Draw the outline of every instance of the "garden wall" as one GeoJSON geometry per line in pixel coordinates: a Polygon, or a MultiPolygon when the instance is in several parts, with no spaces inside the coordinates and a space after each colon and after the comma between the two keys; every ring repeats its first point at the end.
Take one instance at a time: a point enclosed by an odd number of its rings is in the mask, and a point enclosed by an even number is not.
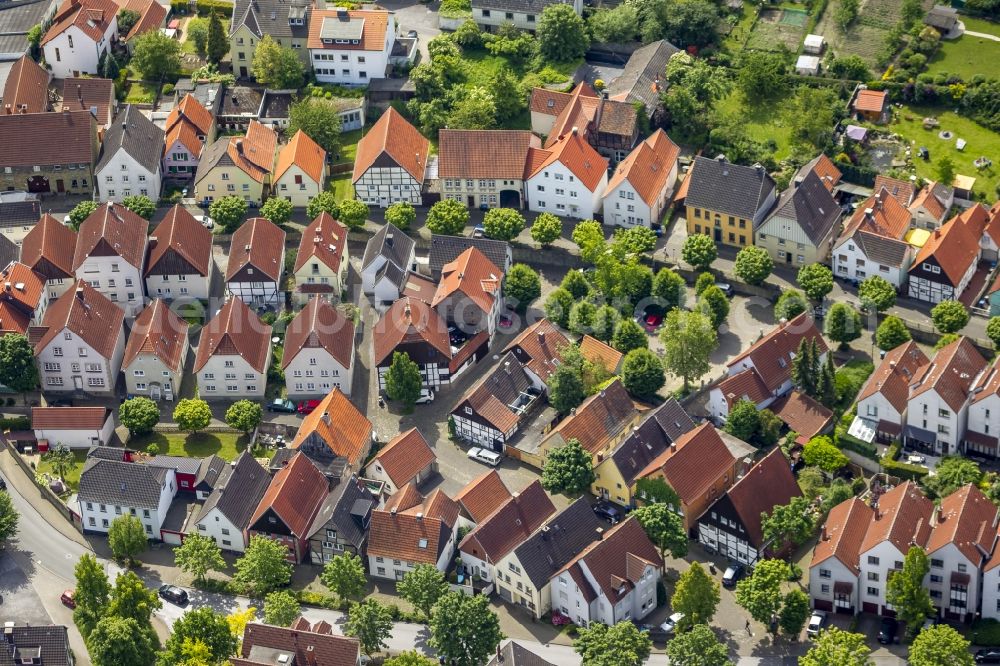
{"type": "Polygon", "coordinates": [[[82,524],[79,517],[71,511],[67,505],[54,493],[47,487],[40,486],[35,480],[35,472],[9,442],[3,439],[3,444],[11,454],[13,458],[26,475],[33,485],[38,490],[39,495],[57,509],[62,516],[78,531],[82,533],[82,524]]]}

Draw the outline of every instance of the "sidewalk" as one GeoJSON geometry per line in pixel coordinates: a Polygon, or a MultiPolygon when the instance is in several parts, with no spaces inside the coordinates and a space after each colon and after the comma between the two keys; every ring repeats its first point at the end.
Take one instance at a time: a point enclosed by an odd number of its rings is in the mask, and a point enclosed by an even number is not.
{"type": "Polygon", "coordinates": [[[79,531],[74,528],[59,512],[54,506],[41,496],[41,492],[32,478],[30,480],[14,459],[9,449],[5,449],[0,452],[0,471],[8,483],[14,487],[17,491],[42,517],[49,525],[65,537],[90,550],[91,546],[79,531]]]}

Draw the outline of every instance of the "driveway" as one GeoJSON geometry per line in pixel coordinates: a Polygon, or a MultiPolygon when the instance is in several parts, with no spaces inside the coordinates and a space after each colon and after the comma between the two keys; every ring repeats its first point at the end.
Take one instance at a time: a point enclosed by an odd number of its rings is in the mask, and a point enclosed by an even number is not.
{"type": "Polygon", "coordinates": [[[420,3],[409,0],[391,0],[387,2],[378,3],[384,8],[394,12],[399,25],[397,33],[405,35],[409,30],[416,30],[418,34],[418,44],[421,54],[421,62],[426,62],[429,58],[427,47],[428,42],[442,31],[438,26],[438,14],[439,2],[420,3]]]}

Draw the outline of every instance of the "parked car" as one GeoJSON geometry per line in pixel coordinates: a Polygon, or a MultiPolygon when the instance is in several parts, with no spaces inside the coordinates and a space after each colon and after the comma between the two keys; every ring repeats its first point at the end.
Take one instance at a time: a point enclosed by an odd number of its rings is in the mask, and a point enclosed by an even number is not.
{"type": "Polygon", "coordinates": [[[895,640],[898,628],[898,622],[893,618],[883,617],[880,622],[879,630],[877,638],[879,643],[885,645],[892,644],[895,640]]]}
{"type": "Polygon", "coordinates": [[[729,588],[735,587],[738,581],[744,577],[745,573],[745,568],[740,563],[734,563],[727,567],[722,577],[722,583],[724,587],[729,588]]]}
{"type": "Polygon", "coordinates": [[[179,606],[183,606],[187,604],[189,600],[187,591],[174,585],[164,584],[159,587],[158,592],[159,596],[164,599],[179,606]]]}
{"type": "Polygon", "coordinates": [[[467,455],[470,459],[478,461],[495,467],[501,463],[502,455],[484,448],[474,447],[468,451],[467,455]]]}
{"type": "Polygon", "coordinates": [[[418,34],[417,30],[411,30],[413,29],[409,30],[408,31],[406,36],[409,38],[413,38],[414,39],[418,37],[418,34]]]}
{"type": "Polygon", "coordinates": [[[714,286],[718,287],[726,296],[731,298],[734,292],[731,284],[727,283],[723,283],[717,282],[714,286]]]}
{"type": "Polygon", "coordinates": [[[213,219],[206,215],[195,215],[194,217],[201,225],[210,230],[214,229],[215,224],[213,219]]]}
{"type": "Polygon", "coordinates": [[[71,589],[66,589],[62,594],[60,598],[61,603],[67,607],[71,609],[75,609],[76,605],[75,598],[75,590],[71,589]]]}
{"type": "Polygon", "coordinates": [[[636,627],[642,632],[646,634],[653,643],[665,643],[668,638],[668,634],[658,626],[647,624],[643,624],[636,622],[636,627]]]}
{"type": "Polygon", "coordinates": [[[622,520],[622,513],[618,508],[606,502],[600,502],[594,505],[593,510],[596,515],[606,521],[613,525],[616,524],[622,520]]]}
{"type": "Polygon", "coordinates": [[[921,464],[921,465],[926,463],[926,458],[924,455],[916,454],[911,454],[907,456],[906,461],[911,464],[921,464]]]}
{"type": "Polygon", "coordinates": [[[513,325],[513,321],[511,317],[503,315],[499,319],[499,327],[505,329],[509,328],[513,325]]]}
{"type": "Polygon", "coordinates": [[[668,634],[674,633],[679,623],[685,618],[685,614],[680,612],[675,612],[668,617],[660,626],[660,629],[668,634]]]}
{"type": "Polygon", "coordinates": [[[977,664],[1000,664],[1000,647],[994,647],[990,648],[984,648],[977,650],[974,656],[974,659],[977,664]]]}
{"type": "Polygon", "coordinates": [[[319,405],[321,401],[314,399],[309,400],[305,400],[298,403],[297,409],[298,413],[303,415],[307,415],[313,412],[319,405]]]}
{"type": "Polygon", "coordinates": [[[448,328],[450,344],[453,346],[459,346],[467,340],[468,336],[455,325],[450,325],[448,328]]]}
{"type": "Polygon", "coordinates": [[[287,399],[276,398],[268,405],[267,409],[272,412],[295,413],[296,411],[296,407],[295,403],[287,399]]]}
{"type": "MultiPolygon", "coordinates": [[[[473,230],[472,238],[483,238],[485,234],[484,226],[478,225],[473,230]]],[[[480,204],[480,210],[488,210],[488,205],[484,204],[480,204]]]]}
{"type": "Polygon", "coordinates": [[[420,392],[420,396],[415,402],[415,404],[425,404],[433,402],[435,397],[434,391],[426,388],[422,388],[420,392]]]}
{"type": "Polygon", "coordinates": [[[806,632],[808,637],[816,637],[821,630],[827,625],[828,619],[826,612],[819,610],[814,610],[808,623],[806,632]]]}

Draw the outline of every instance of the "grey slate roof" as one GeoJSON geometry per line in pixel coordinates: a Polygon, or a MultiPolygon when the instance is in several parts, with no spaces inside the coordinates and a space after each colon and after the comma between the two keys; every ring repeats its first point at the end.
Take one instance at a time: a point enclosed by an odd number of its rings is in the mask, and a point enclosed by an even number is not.
{"type": "Polygon", "coordinates": [[[289,25],[289,7],[297,7],[308,10],[310,4],[301,0],[295,0],[288,2],[281,0],[237,0],[234,9],[230,29],[230,36],[242,25],[246,25],[251,32],[259,37],[268,34],[275,38],[300,38],[305,39],[308,35],[308,13],[303,16],[302,25],[289,25]]]}
{"type": "Polygon", "coordinates": [[[556,666],[550,662],[545,660],[513,640],[506,643],[501,649],[499,658],[495,655],[486,666],[556,666]]]}
{"type": "Polygon", "coordinates": [[[402,269],[391,261],[387,261],[383,265],[376,273],[374,282],[378,283],[385,277],[401,291],[409,273],[402,269]]]}
{"type": "Polygon", "coordinates": [[[201,460],[196,480],[196,487],[204,484],[207,488],[214,489],[224,470],[228,467],[228,463],[214,454],[201,460]]]}
{"type": "Polygon", "coordinates": [[[167,469],[140,464],[99,459],[99,458],[88,459],[81,474],[78,495],[80,501],[153,509],[158,508],[161,492],[167,477],[167,469]]]}
{"type": "Polygon", "coordinates": [[[124,111],[117,116],[106,133],[102,146],[101,156],[96,167],[96,171],[103,170],[119,150],[123,150],[150,172],[158,172],[164,146],[165,131],[158,127],[133,105],[126,105],[124,111]]]}
{"type": "Polygon", "coordinates": [[[645,105],[647,115],[651,115],[655,108],[660,105],[660,95],[667,87],[665,76],[666,65],[671,56],[680,51],[677,47],[665,40],[660,40],[644,46],[633,52],[620,75],[610,83],[607,89],[610,98],[625,101],[630,103],[641,102],[645,105]]]}
{"type": "Polygon", "coordinates": [[[452,236],[432,234],[429,255],[429,266],[433,275],[439,275],[444,265],[454,260],[463,252],[471,247],[475,247],[495,265],[500,268],[506,273],[511,263],[510,256],[511,250],[509,242],[485,238],[475,238],[459,236],[452,236]]]}
{"type": "Polygon", "coordinates": [[[87,452],[87,459],[96,459],[118,461],[122,461],[125,455],[129,450],[124,448],[107,446],[93,446],[87,452]]]}
{"type": "Polygon", "coordinates": [[[288,464],[294,456],[300,453],[306,456],[317,470],[330,479],[342,479],[348,467],[346,458],[334,455],[327,444],[323,442],[322,446],[301,446],[297,448],[283,448],[278,450],[272,458],[269,464],[269,470],[273,475],[288,464]]]}
{"type": "Polygon", "coordinates": [[[41,664],[45,666],[69,666],[72,662],[69,656],[69,643],[67,629],[64,625],[15,625],[11,630],[9,639],[0,640],[0,666],[12,666],[24,664],[41,664]]]}
{"type": "Polygon", "coordinates": [[[365,483],[359,481],[357,477],[353,476],[337,485],[321,507],[308,532],[310,538],[331,523],[336,530],[339,540],[348,542],[360,551],[367,537],[367,521],[371,516],[371,511],[377,502],[375,495],[370,491],[365,483]],[[356,506],[362,515],[355,517],[352,513],[356,506]]]}
{"type": "Polygon", "coordinates": [[[775,183],[763,167],[736,165],[726,160],[721,156],[715,159],[697,156],[688,177],[691,181],[688,188],[685,204],[690,207],[707,209],[721,213],[752,220],[768,196],[775,189],[775,183]]]}
{"type": "Polygon", "coordinates": [[[581,497],[549,521],[526,541],[516,548],[514,552],[525,573],[536,589],[540,589],[564,566],[590,544],[598,538],[597,530],[602,528],[603,524],[595,515],[586,499],[581,497]]]}
{"type": "Polygon", "coordinates": [[[675,399],[671,398],[657,409],[631,433],[629,437],[610,455],[624,480],[630,484],[649,463],[666,449],[669,444],[696,426],[684,409],[675,399]]]}
{"type": "Polygon", "coordinates": [[[37,200],[32,200],[5,202],[0,202],[0,227],[13,227],[32,226],[37,223],[41,215],[40,210],[40,202],[37,200]]]}
{"type": "Polygon", "coordinates": [[[910,246],[905,242],[858,230],[853,236],[852,239],[869,260],[887,266],[902,266],[907,256],[910,246]]]}
{"type": "Polygon", "coordinates": [[[270,482],[270,477],[267,472],[253,457],[248,451],[244,451],[231,466],[226,468],[221,475],[213,491],[204,504],[195,523],[202,521],[215,507],[236,527],[241,530],[247,527],[257,506],[267,489],[270,482]]]}
{"type": "Polygon", "coordinates": [[[0,235],[0,265],[5,267],[14,261],[18,261],[20,254],[19,247],[5,236],[0,235]]]}
{"type": "Polygon", "coordinates": [[[408,260],[415,246],[414,241],[402,231],[390,223],[386,223],[368,242],[362,262],[362,270],[368,267],[376,257],[383,256],[402,270],[404,274],[409,270],[408,260]]]}
{"type": "Polygon", "coordinates": [[[237,86],[224,87],[219,94],[221,98],[218,115],[223,116],[238,116],[257,117],[263,97],[263,88],[255,86],[237,86]]]}
{"type": "Polygon", "coordinates": [[[472,0],[471,6],[475,8],[516,12],[540,15],[545,8],[551,5],[560,4],[566,4],[560,0],[472,0]]]}
{"type": "Polygon", "coordinates": [[[217,137],[215,141],[203,149],[196,172],[195,182],[198,182],[210,173],[217,165],[222,164],[232,166],[233,162],[228,153],[229,140],[227,136],[217,137]]]}
{"type": "Polygon", "coordinates": [[[166,469],[174,469],[176,473],[197,475],[201,466],[201,460],[196,458],[164,455],[158,455],[146,460],[146,464],[154,467],[158,467],[166,469]]]}
{"type": "Polygon", "coordinates": [[[793,221],[798,225],[815,246],[820,246],[833,230],[840,217],[841,210],[829,191],[814,171],[809,171],[798,185],[794,185],[782,193],[773,213],[765,220],[764,224],[775,218],[793,221]]]}

